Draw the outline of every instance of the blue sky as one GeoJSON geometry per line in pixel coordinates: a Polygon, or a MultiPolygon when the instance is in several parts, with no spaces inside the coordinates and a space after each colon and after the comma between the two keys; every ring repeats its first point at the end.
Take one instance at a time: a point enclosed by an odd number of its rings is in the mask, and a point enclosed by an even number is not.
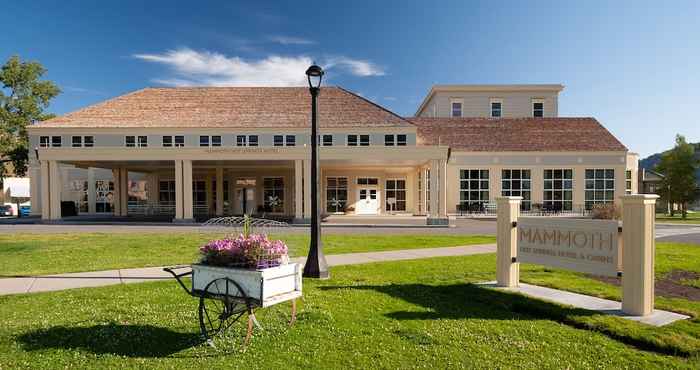
{"type": "Polygon", "coordinates": [[[592,116],[597,118],[630,148],[644,156],[671,146],[675,133],[682,133],[692,141],[700,141],[699,99],[700,77],[700,1],[645,2],[641,1],[499,1],[381,2],[373,1],[331,2],[310,10],[305,2],[168,1],[71,1],[11,1],[3,5],[3,31],[0,35],[0,59],[4,61],[13,54],[43,63],[49,71],[46,77],[57,82],[64,92],[53,102],[49,110],[59,114],[146,86],[179,85],[296,85],[303,82],[304,67],[312,60],[326,65],[329,84],[341,85],[403,115],[412,115],[432,83],[563,83],[566,87],[560,97],[560,116],[592,116]]]}

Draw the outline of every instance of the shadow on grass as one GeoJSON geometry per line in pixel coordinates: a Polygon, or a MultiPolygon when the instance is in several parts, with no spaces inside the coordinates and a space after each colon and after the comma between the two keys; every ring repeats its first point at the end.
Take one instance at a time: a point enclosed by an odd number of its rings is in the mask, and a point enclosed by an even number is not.
{"type": "Polygon", "coordinates": [[[124,325],[112,323],[85,327],[71,327],[59,326],[34,331],[21,335],[17,338],[25,350],[31,351],[49,349],[78,349],[87,351],[97,354],[110,354],[129,357],[166,357],[183,350],[201,344],[201,336],[194,333],[184,333],[173,331],[167,328],[145,325],[124,325]]]}
{"type": "Polygon", "coordinates": [[[398,311],[385,314],[385,316],[397,320],[419,320],[464,319],[472,318],[494,320],[550,320],[576,328],[595,331],[616,340],[643,350],[666,354],[685,356],[692,356],[695,352],[664,343],[654,336],[654,332],[635,326],[640,324],[619,321],[599,320],[593,316],[609,317],[598,312],[564,306],[528,297],[520,294],[501,291],[471,284],[436,285],[415,284],[393,284],[385,285],[325,286],[320,290],[340,290],[344,289],[376,291],[425,308],[425,311],[398,311]]]}

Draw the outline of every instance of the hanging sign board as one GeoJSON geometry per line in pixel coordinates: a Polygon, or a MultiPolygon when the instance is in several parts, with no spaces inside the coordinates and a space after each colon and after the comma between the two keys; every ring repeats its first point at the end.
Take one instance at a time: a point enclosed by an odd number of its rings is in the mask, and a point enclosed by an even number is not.
{"type": "Polygon", "coordinates": [[[557,219],[541,217],[519,217],[517,223],[517,262],[531,263],[605,276],[617,276],[619,271],[620,251],[618,240],[618,223],[614,220],[599,220],[557,219]]]}

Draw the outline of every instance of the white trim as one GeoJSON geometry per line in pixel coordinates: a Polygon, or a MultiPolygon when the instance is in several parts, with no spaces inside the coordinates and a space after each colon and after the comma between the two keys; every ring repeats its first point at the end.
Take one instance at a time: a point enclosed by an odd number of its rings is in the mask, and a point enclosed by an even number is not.
{"type": "Polygon", "coordinates": [[[450,98],[449,115],[449,117],[454,118],[460,117],[458,118],[464,117],[464,99],[460,98],[450,98]],[[454,104],[457,104],[456,103],[460,105],[460,115],[455,117],[454,112],[454,104]]]}
{"type": "Polygon", "coordinates": [[[504,115],[504,99],[502,98],[490,98],[489,105],[489,117],[494,118],[502,118],[504,115]],[[493,108],[493,104],[496,103],[500,103],[500,115],[498,116],[494,116],[493,113],[494,109],[493,108]]]}
{"type": "MultiPolygon", "coordinates": [[[[545,116],[545,99],[543,98],[532,98],[531,101],[531,117],[535,118],[535,108],[534,106],[537,102],[542,104],[542,117],[546,117],[545,116]]],[[[542,118],[540,117],[536,117],[537,118],[542,118]]]]}

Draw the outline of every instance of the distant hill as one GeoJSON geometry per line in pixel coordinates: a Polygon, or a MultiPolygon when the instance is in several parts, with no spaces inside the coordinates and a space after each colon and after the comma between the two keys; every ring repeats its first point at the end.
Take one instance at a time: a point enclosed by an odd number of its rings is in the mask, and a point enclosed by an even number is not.
{"type": "MultiPolygon", "coordinates": [[[[639,168],[642,168],[650,170],[655,170],[655,168],[661,160],[661,157],[664,152],[660,153],[656,153],[644,158],[639,161],[639,168]]],[[[700,160],[700,143],[691,143],[695,148],[695,157],[700,160]]],[[[700,185],[700,168],[696,173],[696,179],[700,185]]]]}

